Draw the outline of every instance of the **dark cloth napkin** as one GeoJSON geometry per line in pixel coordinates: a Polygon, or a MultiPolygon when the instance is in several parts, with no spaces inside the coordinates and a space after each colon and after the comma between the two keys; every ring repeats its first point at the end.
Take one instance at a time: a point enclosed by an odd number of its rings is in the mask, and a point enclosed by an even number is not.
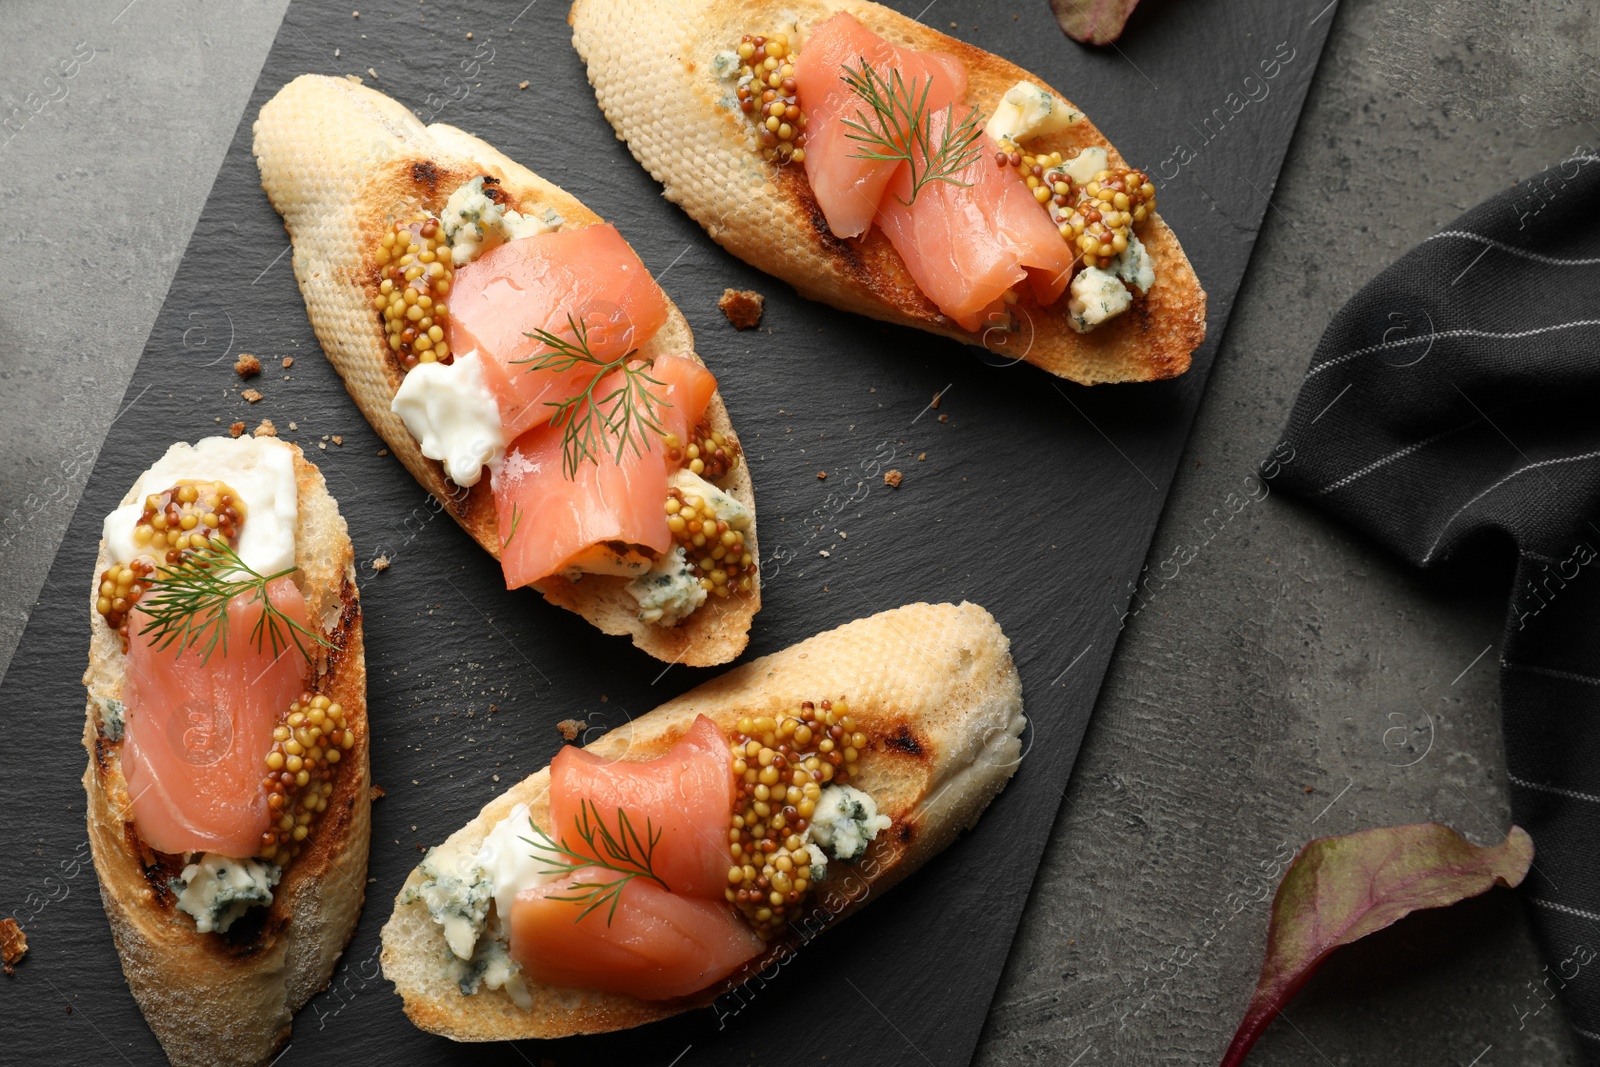
{"type": "Polygon", "coordinates": [[[1471,545],[1469,560],[1483,560],[1483,541],[1501,541],[1517,558],[1499,664],[1510,801],[1515,821],[1531,833],[1537,853],[1524,889],[1548,969],[1538,980],[1561,997],[1590,1063],[1600,1065],[1600,155],[1582,148],[1571,157],[1474,208],[1400,259],[1362,289],[1334,318],[1315,352],[1283,437],[1295,451],[1275,484],[1336,515],[1419,567],[1434,567],[1471,545]]]}

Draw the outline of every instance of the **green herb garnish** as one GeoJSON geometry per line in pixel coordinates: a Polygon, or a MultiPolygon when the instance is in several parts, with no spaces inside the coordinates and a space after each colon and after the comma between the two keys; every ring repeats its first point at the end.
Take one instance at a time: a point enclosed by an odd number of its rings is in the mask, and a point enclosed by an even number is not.
{"type": "Polygon", "coordinates": [[[851,158],[905,162],[910,166],[911,197],[900,202],[909,207],[923,187],[934,180],[965,187],[969,186],[954,176],[979,158],[983,148],[974,146],[979,135],[978,112],[972,109],[958,124],[954,119],[953,103],[945,107],[945,128],[937,145],[933,144],[932,114],[927,106],[932,77],[921,83],[915,78],[908,84],[897,69],[891,69],[887,81],[870,66],[862,56],[859,71],[846,64],[842,69],[847,86],[874,111],[868,121],[844,118],[848,136],[865,146],[851,158]]]}
{"type": "Polygon", "coordinates": [[[232,546],[211,539],[204,547],[186,551],[176,566],[158,571],[138,607],[149,619],[139,633],[155,633],[156,649],[164,650],[177,642],[180,653],[203,643],[202,666],[219,644],[227,655],[228,604],[240,594],[251,594],[248,603],[261,603],[263,608],[250,634],[258,651],[269,641],[274,659],[292,643],[309,662],[313,656],[301,639],[329,648],[333,643],[319,633],[306,628],[273,605],[267,593],[268,583],[297,571],[293,566],[271,575],[261,575],[246,564],[232,546]]]}
{"type": "Polygon", "coordinates": [[[515,537],[519,526],[522,513],[519,503],[514,503],[511,526],[511,530],[502,541],[502,549],[506,548],[511,540],[515,537]]]}
{"type": "Polygon", "coordinates": [[[587,325],[568,314],[567,321],[571,339],[540,329],[524,334],[548,346],[551,351],[512,362],[529,365],[528,370],[564,373],[582,364],[596,368],[582,391],[564,400],[545,402],[556,410],[550,422],[563,429],[563,473],[570,481],[583,461],[597,462],[604,438],[616,438],[614,457],[619,465],[630,444],[636,455],[651,449],[647,434],[664,437],[658,409],[672,404],[654,395],[646,386],[665,384],[651,377],[643,365],[632,365],[637,348],[609,361],[596,356],[589,348],[587,325]],[[623,373],[621,385],[599,399],[595,393],[606,376],[620,369],[623,373]]]}
{"type": "Polygon", "coordinates": [[[553,896],[548,899],[585,904],[575,923],[608,902],[607,926],[612,922],[623,888],[635,878],[646,878],[669,890],[667,883],[653,871],[653,854],[662,834],[648,819],[642,841],[624,809],[618,807],[615,833],[605,824],[595,803],[584,799],[573,825],[577,834],[593,855],[582,854],[552,840],[529,821],[538,839],[522,838],[527,844],[551,855],[537,858],[548,866],[544,874],[568,875],[586,868],[598,868],[617,874],[616,878],[606,881],[572,883],[568,888],[580,891],[570,896],[553,896]]]}

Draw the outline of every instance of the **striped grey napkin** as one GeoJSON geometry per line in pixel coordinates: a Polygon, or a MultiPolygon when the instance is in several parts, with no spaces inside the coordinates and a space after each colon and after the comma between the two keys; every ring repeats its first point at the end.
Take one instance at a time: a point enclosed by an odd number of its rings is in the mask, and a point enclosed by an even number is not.
{"type": "Polygon", "coordinates": [[[1550,978],[1592,1063],[1600,1061],[1600,724],[1600,155],[1584,149],[1473,209],[1414,249],[1364,287],[1331,322],[1311,362],[1284,435],[1297,457],[1278,484],[1369,534],[1417,567],[1432,567],[1481,542],[1509,542],[1517,561],[1500,660],[1503,723],[1513,816],[1535,839],[1536,865],[1524,885],[1550,978]]]}

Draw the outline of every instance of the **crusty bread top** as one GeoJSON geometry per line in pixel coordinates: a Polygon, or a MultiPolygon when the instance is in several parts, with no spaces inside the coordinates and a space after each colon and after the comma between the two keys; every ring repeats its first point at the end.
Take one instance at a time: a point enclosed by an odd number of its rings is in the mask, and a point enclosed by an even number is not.
{"type": "MultiPolygon", "coordinates": [[[[915,604],[862,619],[743,665],[596,739],[587,750],[612,759],[646,759],[665,753],[703,713],[728,733],[741,715],[782,715],[804,700],[846,699],[859,728],[882,746],[870,744],[850,782],[868,792],[893,823],[855,864],[829,863],[830,876],[819,886],[809,926],[814,931],[845,918],[866,897],[833,889],[853,879],[882,891],[916,869],[974,822],[1018,766],[1023,726],[1020,683],[1003,633],[988,611],[971,604],[915,604]]],[[[648,1002],[620,995],[529,984],[535,1007],[521,1010],[500,990],[463,996],[445,971],[448,950],[425,905],[398,902],[383,932],[383,970],[403,997],[407,1014],[422,1028],[460,1040],[498,1040],[601,1032],[643,1024],[706,1003],[770,962],[762,956],[725,983],[696,996],[668,1002],[648,1002]]],[[[548,767],[525,779],[494,800],[441,847],[470,855],[517,803],[527,804],[534,821],[548,828],[548,767]]],[[[400,893],[421,883],[415,870],[400,893]]]]}
{"type": "MultiPolygon", "coordinates": [[[[121,764],[121,743],[104,730],[104,705],[123,698],[126,660],[119,637],[94,609],[99,577],[111,561],[106,543],[101,543],[90,591],[91,656],[83,680],[88,692],[83,742],[90,759],[84,777],[91,848],[104,904],[129,986],[171,1062],[179,1067],[264,1064],[287,1036],[291,1017],[325,983],[352,932],[364,898],[370,826],[369,746],[362,619],[348,528],[320,472],[292,443],[272,442],[293,451],[299,504],[295,536],[295,581],[306,600],[308,618],[319,622],[335,646],[318,654],[315,688],[342,705],[356,744],[344,755],[327,808],[315,823],[300,855],[285,868],[269,907],[254,910],[224,934],[200,933],[189,916],[178,912],[168,879],[182,870],[182,858],[155,853],[138,839],[121,764]]],[[[132,488],[121,503],[134,502],[132,488]]]]}
{"type": "MultiPolygon", "coordinates": [[[[254,127],[254,150],[268,196],[284,219],[294,245],[293,267],[319,342],[367,419],[411,473],[485,550],[498,559],[502,538],[488,478],[468,490],[451,483],[440,463],[427,458],[390,404],[403,376],[371,303],[381,281],[373,250],[395,220],[421,208],[439,212],[454,189],[478,175],[497,178],[507,206],[529,214],[550,207],[564,218],[563,228],[579,228],[603,221],[576,198],[477,138],[444,123],[425,126],[398,101],[348,79],[302,74],[265,103],[254,127]]],[[[749,594],[710,599],[679,626],[670,628],[641,621],[625,578],[592,574],[576,584],[554,575],[534,586],[551,601],[579,613],[605,633],[629,635],[637,646],[659,659],[699,666],[726,663],[743,651],[760,598],[759,573],[749,594]]],[[[694,355],[694,339],[684,316],[669,299],[667,322],[639,352],[646,359],[669,353],[694,355]]],[[[747,464],[741,463],[722,487],[755,514],[755,502],[747,464]]],[[[705,418],[711,429],[738,440],[719,391],[710,399],[705,418]]],[[[753,526],[745,535],[753,556],[760,553],[753,526]]]]}
{"type": "MultiPolygon", "coordinates": [[[[751,0],[576,0],[569,15],[573,38],[605,114],[636,157],[663,186],[665,197],[680,205],[731,253],[793,284],[801,294],[837,307],[984,346],[1083,384],[1168,378],[1185,372],[1205,333],[1205,295],[1178,241],[1157,213],[1136,229],[1155,263],[1156,283],[1124,314],[1083,335],[1071,329],[1067,295],[1042,308],[1023,286],[1019,330],[969,333],[944,316],[918,288],[881,228],[874,227],[862,241],[833,237],[799,166],[776,168],[759,158],[754,124],[735,106],[727,106],[732,84],[712,75],[714,55],[735,47],[743,34],[786,31],[803,49],[805,32],[838,11],[850,11],[868,28],[896,44],[953,55],[964,63],[969,75],[968,103],[987,115],[1018,80],[1048,83],[1000,57],[950,37],[885,7],[865,0],[791,0],[780,7],[751,0]],[[639,47],[641,31],[650,39],[649,48],[639,47]]],[[[1059,133],[1029,140],[1029,151],[1071,154],[1091,145],[1107,149],[1112,167],[1127,164],[1091,121],[1084,120],[1059,133]]]]}

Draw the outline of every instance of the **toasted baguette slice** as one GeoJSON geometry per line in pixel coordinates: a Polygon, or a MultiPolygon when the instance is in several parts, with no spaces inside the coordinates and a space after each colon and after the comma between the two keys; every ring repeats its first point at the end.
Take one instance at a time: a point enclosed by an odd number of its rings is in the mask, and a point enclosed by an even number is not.
{"type": "MultiPolygon", "coordinates": [[[[526,213],[535,206],[554,209],[565,221],[562,228],[581,228],[603,221],[578,200],[473,136],[445,124],[425,126],[398,101],[346,79],[302,74],[265,104],[254,127],[254,151],[268,196],[284,219],[294,246],[293,267],[319,342],[364,415],[410,472],[484,549],[498,559],[503,537],[487,477],[467,491],[449,480],[440,462],[428,459],[390,404],[403,379],[371,301],[378,291],[379,273],[372,251],[397,216],[421,207],[437,212],[458,186],[478,176],[496,177],[509,205],[526,213]]],[[[535,585],[550,602],[576,612],[607,634],[630,635],[635,645],[661,660],[699,666],[728,663],[746,647],[751,619],[760,606],[759,573],[749,594],[710,599],[675,629],[643,622],[622,577],[591,575],[576,584],[556,575],[535,585]]],[[[693,336],[683,315],[668,299],[668,320],[640,355],[693,354],[693,336]]],[[[754,497],[747,464],[741,463],[722,487],[754,513],[754,497]]],[[[719,391],[708,404],[706,417],[712,429],[737,439],[719,391]]],[[[753,523],[745,538],[755,557],[760,558],[753,523]]]]}
{"type": "MultiPolygon", "coordinates": [[[[849,782],[869,793],[893,822],[854,865],[833,861],[814,898],[817,906],[800,921],[806,941],[912,872],[972,825],[1013,774],[1021,756],[1023,717],[1020,684],[1005,637],[993,617],[980,606],[918,603],[851,623],[736,668],[594,741],[588,750],[613,758],[646,759],[665,753],[702,713],[730,734],[740,716],[785,713],[805,700],[846,698],[859,729],[886,742],[882,753],[869,744],[849,782]],[[855,891],[835,891],[847,881],[855,891]]],[[[527,984],[535,1005],[524,1011],[499,989],[464,996],[445,971],[449,951],[425,904],[399,902],[422,878],[413,871],[382,934],[382,968],[403,998],[407,1015],[421,1028],[461,1041],[545,1038],[610,1031],[640,1025],[706,1004],[761,970],[794,945],[781,939],[726,981],[690,998],[653,1003],[615,994],[527,984]]],[[[518,802],[527,804],[535,822],[548,827],[548,767],[527,778],[490,803],[441,847],[471,854],[518,802]]]]}
{"type": "MultiPolygon", "coordinates": [[[[879,4],[857,0],[796,0],[777,9],[749,0],[576,0],[569,15],[575,42],[606,118],[666,193],[735,256],[792,284],[803,296],[881,320],[923,329],[1035,364],[1052,374],[1086,384],[1164,379],[1184,373],[1205,334],[1205,295],[1176,237],[1157,214],[1137,230],[1155,264],[1156,282],[1126,313],[1083,335],[1069,325],[1068,294],[1042,308],[1023,287],[1017,333],[997,328],[970,334],[943,315],[919,289],[880,227],[873,227],[863,240],[841,240],[831,233],[800,166],[774,167],[759,158],[753,122],[736,107],[722,106],[732,87],[712,74],[714,55],[737,46],[741,35],[785,31],[802,45],[809,29],[840,10],[849,11],[871,30],[894,43],[953,55],[966,65],[970,78],[967,102],[986,116],[1019,80],[1048,83],[1003,59],[945,35],[879,4]],[[650,48],[638,47],[641,35],[650,38],[650,48]]],[[[1029,150],[1072,154],[1091,145],[1107,149],[1113,167],[1125,161],[1089,121],[1079,121],[1065,131],[1028,141],[1029,150]]]]}
{"type": "MultiPolygon", "coordinates": [[[[121,763],[121,730],[107,731],[104,713],[109,703],[123,700],[126,660],[119,637],[95,610],[97,588],[90,588],[89,612],[92,623],[84,745],[90,758],[85,775],[88,833],[103,902],[129,987],[171,1062],[178,1067],[266,1064],[290,1033],[292,1015],[329,982],[337,959],[352,935],[364,899],[370,832],[370,776],[363,629],[352,550],[345,522],[318,469],[292,444],[298,488],[295,582],[305,596],[308,619],[319,622],[332,645],[317,662],[316,690],[342,705],[356,741],[341,762],[334,788],[301,853],[284,870],[270,905],[236,921],[226,934],[199,933],[192,918],[178,911],[168,880],[184,866],[182,858],[156,853],[141,841],[127,815],[131,805],[121,763]]],[[[111,559],[103,540],[95,568],[95,585],[111,559]]]]}

